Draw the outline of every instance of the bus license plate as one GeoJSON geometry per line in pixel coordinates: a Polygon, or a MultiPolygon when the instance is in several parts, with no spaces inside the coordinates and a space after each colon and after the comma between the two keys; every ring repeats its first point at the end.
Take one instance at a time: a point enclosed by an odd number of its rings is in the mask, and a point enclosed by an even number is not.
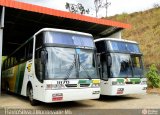
{"type": "Polygon", "coordinates": [[[58,94],[53,94],[52,97],[52,101],[58,101],[63,100],[63,94],[61,93],[56,93],[58,94]]]}

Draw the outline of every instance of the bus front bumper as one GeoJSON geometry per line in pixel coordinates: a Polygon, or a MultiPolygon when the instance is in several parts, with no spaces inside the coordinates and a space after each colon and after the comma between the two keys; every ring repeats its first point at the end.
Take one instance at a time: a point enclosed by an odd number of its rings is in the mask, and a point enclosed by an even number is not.
{"type": "Polygon", "coordinates": [[[105,95],[113,95],[111,96],[121,95],[136,94],[145,94],[147,89],[147,85],[143,85],[139,84],[138,85],[132,84],[134,85],[121,85],[123,86],[119,85],[114,85],[116,86],[112,85],[105,88],[105,91],[101,91],[102,93],[100,94],[105,95]]]}
{"type": "Polygon", "coordinates": [[[100,95],[100,88],[83,88],[81,89],[68,89],[52,90],[45,90],[44,98],[42,99],[45,99],[40,101],[48,103],[58,102],[73,101],[83,100],[92,99],[98,99],[100,95]]]}

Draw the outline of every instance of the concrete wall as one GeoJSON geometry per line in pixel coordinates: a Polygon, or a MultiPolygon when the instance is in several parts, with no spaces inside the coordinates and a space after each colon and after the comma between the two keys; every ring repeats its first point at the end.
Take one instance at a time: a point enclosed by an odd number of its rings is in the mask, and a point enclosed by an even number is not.
{"type": "Polygon", "coordinates": [[[122,38],[121,33],[123,31],[118,31],[120,32],[115,33],[110,36],[107,37],[109,38],[117,38],[121,39],[122,38]]]}

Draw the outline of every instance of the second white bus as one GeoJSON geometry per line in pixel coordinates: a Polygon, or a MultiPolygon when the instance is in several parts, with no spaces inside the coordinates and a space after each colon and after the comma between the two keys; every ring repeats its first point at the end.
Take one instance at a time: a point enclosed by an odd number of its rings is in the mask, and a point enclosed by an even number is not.
{"type": "Polygon", "coordinates": [[[147,86],[146,79],[144,76],[144,70],[142,58],[142,53],[141,53],[137,42],[133,41],[126,40],[122,39],[108,38],[103,38],[95,40],[96,48],[97,46],[97,51],[100,55],[101,65],[100,71],[101,81],[100,85],[101,87],[101,95],[112,95],[110,96],[133,94],[146,93],[147,86]]]}

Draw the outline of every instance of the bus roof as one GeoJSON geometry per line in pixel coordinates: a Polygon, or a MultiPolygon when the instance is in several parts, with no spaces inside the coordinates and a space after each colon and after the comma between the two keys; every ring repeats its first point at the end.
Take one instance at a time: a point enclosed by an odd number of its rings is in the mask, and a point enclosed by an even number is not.
{"type": "Polygon", "coordinates": [[[114,38],[100,38],[95,40],[94,41],[94,42],[103,41],[118,41],[125,42],[139,44],[135,41],[127,40],[126,39],[114,38]]]}
{"type": "Polygon", "coordinates": [[[32,39],[34,39],[32,38],[42,32],[48,31],[59,32],[68,33],[72,34],[83,35],[91,37],[94,37],[92,35],[87,33],[75,31],[62,29],[48,28],[44,28],[42,29],[41,29],[32,36],[17,48],[15,48],[17,49],[13,51],[6,59],[10,57],[12,55],[18,50],[22,47],[32,39]]]}
{"type": "Polygon", "coordinates": [[[92,37],[92,35],[87,33],[81,32],[70,30],[61,29],[49,28],[44,28],[40,30],[33,35],[35,36],[42,32],[47,31],[59,32],[66,33],[75,34],[79,35],[83,35],[87,36],[92,37]]]}

